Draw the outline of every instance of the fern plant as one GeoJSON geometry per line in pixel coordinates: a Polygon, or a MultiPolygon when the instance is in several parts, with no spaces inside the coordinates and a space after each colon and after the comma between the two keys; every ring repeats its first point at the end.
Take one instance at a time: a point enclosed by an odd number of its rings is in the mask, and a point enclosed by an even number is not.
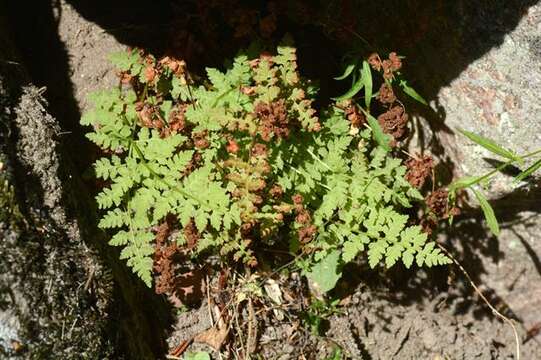
{"type": "MultiPolygon", "coordinates": [[[[179,235],[175,241],[203,261],[206,254],[218,254],[224,259],[256,266],[258,262],[258,247],[281,246],[287,241],[291,253],[297,255],[306,275],[314,280],[323,291],[331,290],[340,276],[341,267],[363,252],[372,268],[383,262],[388,268],[400,260],[406,267],[445,264],[449,260],[403,211],[423,196],[404,179],[406,170],[400,159],[393,157],[390,139],[370,113],[369,100],[366,109],[361,109],[354,100],[342,98],[318,114],[312,104],[317,88],[299,75],[295,48],[287,43],[278,47],[276,54],[238,55],[225,72],[207,68],[207,78],[197,82],[191,79],[183,62],[169,58],[158,60],[135,51],[113,55],[113,62],[121,69],[122,87],[93,94],[94,109],[83,116],[81,123],[93,127],[87,137],[103,150],[103,157],[95,162],[95,175],[106,183],[97,197],[97,204],[104,212],[99,226],[112,232],[111,245],[122,247],[121,257],[150,287],[153,276],[153,258],[157,226],[173,216],[179,235]],[[353,123],[343,101],[350,107],[364,111],[367,123],[353,123]]],[[[373,75],[369,67],[363,73],[365,83],[373,75]]]]}

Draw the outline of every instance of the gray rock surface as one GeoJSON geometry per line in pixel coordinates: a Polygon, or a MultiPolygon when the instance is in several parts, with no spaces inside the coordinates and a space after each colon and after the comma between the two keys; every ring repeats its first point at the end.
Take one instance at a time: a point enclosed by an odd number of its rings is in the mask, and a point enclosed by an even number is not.
{"type": "MultiPolygon", "coordinates": [[[[521,154],[525,154],[541,148],[541,41],[541,4],[537,3],[526,10],[515,28],[504,36],[501,43],[470,64],[449,84],[441,88],[432,104],[443,110],[445,125],[452,129],[460,128],[477,133],[521,154]]],[[[541,254],[541,206],[540,175],[519,185],[519,190],[512,185],[513,176],[498,174],[489,183],[484,193],[492,200],[503,229],[497,241],[489,236],[481,236],[479,254],[485,249],[485,255],[492,244],[494,255],[488,258],[484,257],[482,263],[484,274],[478,278],[488,289],[492,289],[522,321],[527,330],[541,324],[541,268],[539,261],[541,254]]],[[[494,168],[489,159],[499,159],[480,146],[473,143],[462,135],[439,132],[434,135],[443,143],[454,166],[455,176],[480,175],[494,168]]],[[[494,23],[487,19],[478,26],[486,26],[486,32],[496,31],[494,23]]],[[[456,238],[454,244],[458,247],[468,247],[463,242],[468,237],[456,238]]],[[[480,217],[477,225],[485,223],[480,217]]],[[[464,44],[465,52],[469,48],[464,44]]]]}
{"type": "Polygon", "coordinates": [[[74,87],[74,97],[81,112],[88,110],[88,96],[90,92],[105,88],[111,88],[118,84],[118,79],[109,59],[111,53],[123,51],[126,47],[121,44],[111,35],[97,25],[83,18],[72,6],[64,0],[60,2],[61,14],[58,18],[58,34],[60,39],[65,46],[69,61],[70,79],[74,87]]]}
{"type": "Polygon", "coordinates": [[[0,34],[4,51],[0,60],[0,91],[2,105],[0,135],[0,180],[4,185],[0,197],[13,197],[13,202],[7,203],[12,209],[4,208],[0,230],[0,357],[63,358],[108,358],[114,354],[113,339],[107,336],[109,311],[113,304],[111,275],[95,252],[87,247],[81,238],[77,222],[68,218],[62,201],[64,189],[58,176],[60,164],[56,138],[59,127],[46,109],[46,104],[39,89],[31,85],[23,85],[29,81],[16,56],[13,45],[6,39],[8,35],[5,26],[0,34]]]}
{"type": "MultiPolygon", "coordinates": [[[[490,319],[477,317],[470,314],[460,314],[460,310],[450,303],[448,294],[438,296],[433,299],[423,298],[423,308],[398,304],[391,298],[372,297],[368,292],[360,290],[352,299],[354,305],[347,308],[342,315],[336,316],[331,323],[330,336],[356,359],[362,359],[364,355],[369,354],[371,359],[480,359],[486,360],[515,358],[514,336],[511,327],[499,322],[492,324],[490,319]],[[431,313],[422,309],[432,309],[431,313]]],[[[533,342],[522,345],[521,355],[527,359],[535,359],[541,357],[541,348],[533,342]]],[[[524,331],[519,329],[520,336],[524,336],[524,331]]]]}
{"type": "MultiPolygon", "coordinates": [[[[443,87],[438,93],[437,102],[445,111],[445,124],[452,129],[464,129],[492,139],[503,146],[514,150],[520,154],[525,154],[541,148],[541,102],[539,96],[541,92],[541,5],[535,5],[528,9],[514,30],[504,36],[502,43],[471,63],[462,73],[447,86],[443,87]]],[[[493,166],[484,159],[499,159],[480,146],[459,134],[452,139],[448,140],[455,152],[453,159],[456,165],[456,174],[462,176],[477,175],[492,170],[493,166]]],[[[514,190],[511,177],[500,174],[491,181],[487,193],[493,198],[497,198],[514,190]]]]}
{"type": "MultiPolygon", "coordinates": [[[[462,129],[477,133],[521,154],[541,149],[541,40],[541,2],[534,0],[497,0],[477,2],[459,0],[451,2],[435,1],[423,5],[405,2],[399,5],[392,1],[386,1],[385,11],[390,21],[386,33],[379,38],[376,33],[367,39],[406,56],[404,71],[413,84],[430,102],[430,110],[410,106],[419,121],[416,129],[420,135],[411,142],[411,149],[426,148],[439,159],[441,175],[447,172],[449,176],[439,180],[444,185],[452,178],[484,174],[493,169],[498,158],[456,131],[462,129]]],[[[505,304],[522,322],[525,329],[533,329],[541,323],[541,239],[541,191],[540,174],[513,187],[513,176],[497,174],[482,191],[491,201],[503,230],[498,238],[491,236],[479,209],[466,210],[465,217],[474,217],[469,221],[456,223],[448,239],[448,246],[471,273],[475,280],[493,297],[493,301],[505,304]]],[[[478,206],[471,192],[466,202],[473,207],[478,206]]]]}
{"type": "Polygon", "coordinates": [[[23,354],[46,358],[52,354],[65,358],[101,356],[105,358],[112,354],[113,349],[105,333],[108,325],[109,309],[112,304],[112,280],[109,272],[104,269],[103,264],[94,251],[90,250],[81,239],[76,221],[68,220],[61,204],[62,188],[57,175],[59,163],[54,140],[55,127],[53,120],[43,107],[43,100],[36,87],[28,86],[23,89],[17,104],[12,110],[13,118],[3,117],[4,124],[17,136],[13,136],[1,145],[2,158],[11,159],[5,162],[2,172],[3,181],[11,182],[17,195],[24,194],[25,201],[18,201],[17,206],[21,208],[24,218],[9,219],[0,225],[2,238],[0,245],[0,285],[3,304],[0,342],[3,354],[23,354]],[[20,173],[15,177],[9,176],[9,173],[20,173]]]}
{"type": "MultiPolygon", "coordinates": [[[[165,325],[159,325],[162,302],[133,278],[130,272],[119,260],[115,250],[107,246],[105,234],[97,230],[94,204],[88,185],[84,183],[76,163],[85,147],[69,136],[72,132],[63,127],[66,120],[51,116],[51,107],[44,99],[44,93],[52,89],[36,88],[18,52],[18,47],[12,41],[15,37],[5,16],[7,12],[2,1],[0,9],[0,121],[0,191],[0,202],[10,198],[10,209],[0,208],[0,358],[61,359],[154,359],[160,351],[160,333],[155,328],[163,329],[165,325]]],[[[47,65],[54,67],[60,66],[54,62],[47,65]]]]}

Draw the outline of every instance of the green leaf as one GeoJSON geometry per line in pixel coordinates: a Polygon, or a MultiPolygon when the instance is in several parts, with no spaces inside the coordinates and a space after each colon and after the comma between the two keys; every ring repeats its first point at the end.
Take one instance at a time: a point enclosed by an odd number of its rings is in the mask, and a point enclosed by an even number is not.
{"type": "Polygon", "coordinates": [[[194,218],[195,222],[195,224],[199,232],[204,232],[207,226],[208,222],[208,216],[205,212],[201,211],[197,212],[194,218]]]}
{"type": "Polygon", "coordinates": [[[137,64],[140,59],[140,57],[137,51],[128,52],[126,51],[122,51],[110,54],[109,59],[113,64],[121,70],[126,71],[130,70],[133,65],[137,64]]]}
{"type": "Polygon", "coordinates": [[[411,249],[407,249],[402,255],[402,260],[406,268],[409,269],[413,263],[414,259],[413,250],[411,249]]]}
{"type": "Polygon", "coordinates": [[[364,81],[361,75],[361,78],[357,80],[347,92],[341,96],[332,99],[338,102],[341,101],[349,99],[355,96],[362,89],[364,85],[364,81]]]}
{"type": "Polygon", "coordinates": [[[165,100],[160,107],[160,109],[163,115],[163,119],[164,119],[167,124],[169,120],[169,116],[172,108],[173,102],[169,100],[165,100]]]}
{"type": "Polygon", "coordinates": [[[386,267],[389,268],[393,266],[396,262],[397,260],[401,258],[404,247],[399,243],[395,243],[386,249],[385,259],[386,267]]]}
{"type": "Polygon", "coordinates": [[[373,85],[372,80],[372,75],[371,71],[370,66],[367,61],[363,61],[362,76],[362,80],[364,85],[365,91],[365,105],[368,112],[370,108],[370,104],[372,96],[372,89],[373,85]]]}
{"type": "Polygon", "coordinates": [[[363,235],[350,235],[348,240],[343,244],[343,248],[342,257],[343,261],[347,263],[352,261],[356,257],[359,252],[364,250],[364,245],[369,243],[370,241],[366,235],[362,234],[363,235]]]}
{"type": "Polygon", "coordinates": [[[536,171],[541,168],[541,159],[538,159],[538,160],[525,170],[523,171],[515,178],[514,183],[517,183],[525,178],[526,178],[532,174],[536,171]]]}
{"type": "Polygon", "coordinates": [[[104,229],[111,228],[120,227],[128,223],[128,218],[126,214],[119,208],[114,208],[116,209],[108,211],[106,215],[99,221],[98,227],[104,229]]]}
{"type": "Polygon", "coordinates": [[[325,358],[325,360],[341,360],[343,355],[342,352],[341,348],[337,347],[336,347],[333,352],[329,357],[325,358]]]}
{"type": "Polygon", "coordinates": [[[492,140],[471,132],[462,129],[458,129],[463,135],[467,137],[472,141],[483,147],[493,153],[501,156],[506,158],[510,160],[522,162],[521,158],[513,152],[509,150],[502,147],[492,140]]]}
{"type": "Polygon", "coordinates": [[[307,273],[307,277],[317,284],[322,292],[327,292],[333,289],[341,276],[341,271],[339,271],[339,267],[340,253],[338,250],[334,250],[331,252],[319,262],[314,265],[309,273],[307,273]]]}
{"type": "Polygon", "coordinates": [[[356,66],[356,62],[348,64],[348,65],[342,75],[339,76],[334,78],[336,80],[343,80],[350,76],[353,72],[356,66]]]}
{"type": "Polygon", "coordinates": [[[363,110],[367,118],[368,123],[372,130],[374,138],[379,145],[388,152],[391,151],[390,140],[390,136],[384,133],[381,127],[376,119],[371,115],[367,112],[363,110]]]}
{"type": "Polygon", "coordinates": [[[386,239],[379,239],[375,242],[372,242],[369,246],[368,255],[369,265],[371,269],[375,268],[384,256],[387,250],[388,244],[385,240],[386,239]]]}
{"type": "Polygon", "coordinates": [[[440,249],[435,247],[436,242],[431,242],[426,244],[421,251],[417,253],[416,262],[419,267],[423,266],[431,267],[437,265],[441,265],[448,264],[452,263],[452,260],[442,253],[440,249]]]}
{"type": "Polygon", "coordinates": [[[192,95],[189,88],[187,84],[177,77],[174,77],[172,80],[171,85],[172,83],[171,95],[173,99],[176,99],[180,97],[180,100],[184,101],[191,100],[192,95]]]}
{"type": "Polygon", "coordinates": [[[188,353],[184,356],[184,360],[211,360],[211,359],[210,355],[206,352],[198,352],[194,353],[188,353]]]}
{"type": "Polygon", "coordinates": [[[403,91],[409,96],[415,100],[427,106],[428,106],[428,104],[426,100],[415,90],[411,87],[409,86],[405,80],[401,80],[399,84],[403,91]]]}
{"type": "Polygon", "coordinates": [[[500,231],[499,225],[494,213],[493,209],[483,194],[474,189],[472,189],[483,211],[486,220],[489,227],[491,231],[495,236],[499,235],[500,231]]]}
{"type": "MultiPolygon", "coordinates": [[[[282,45],[272,61],[260,59],[256,65],[246,56],[238,56],[226,72],[208,69],[207,79],[195,78],[189,84],[168,71],[160,77],[159,89],[163,99],[151,88],[151,93],[115,90],[97,92],[93,97],[94,108],[80,123],[93,126],[88,137],[106,151],[95,164],[95,174],[106,181],[97,198],[98,207],[105,210],[98,225],[111,230],[110,245],[121,247],[120,257],[149,287],[152,283],[156,235],[154,229],[169,215],[174,216],[184,228],[193,221],[200,237],[195,251],[202,263],[215,255],[247,262],[258,256],[259,247],[243,236],[244,224],[249,219],[254,219],[253,238],[272,239],[280,233],[294,240],[290,243],[292,252],[306,254],[299,262],[304,274],[324,292],[333,289],[341,276],[342,266],[363,252],[371,268],[385,263],[388,267],[402,261],[407,266],[444,264],[447,260],[419,227],[405,227],[411,216],[402,211],[421,195],[404,178],[407,169],[390,153],[392,137],[384,133],[377,120],[370,113],[371,100],[374,95],[374,78],[368,63],[350,58],[342,75],[337,77],[351,83],[351,89],[337,100],[365,97],[360,107],[369,120],[361,131],[352,131],[350,121],[343,110],[331,105],[316,113],[313,104],[317,90],[314,82],[300,77],[295,48],[282,45]],[[267,160],[261,162],[258,156],[251,156],[254,136],[263,136],[265,132],[257,107],[259,102],[281,102],[280,109],[287,119],[296,119],[295,137],[276,137],[267,143],[267,160]],[[134,105],[140,95],[141,100],[157,108],[164,119],[189,101],[184,114],[193,131],[167,135],[161,131],[143,126],[134,105]],[[303,206],[310,209],[310,220],[289,204],[292,194],[303,195],[303,206]],[[261,196],[262,203],[249,195],[266,192],[276,184],[281,184],[284,198],[261,196]],[[209,146],[195,148],[196,132],[203,132],[209,146]],[[301,228],[314,235],[310,242],[300,243],[301,228]],[[229,153],[227,143],[234,140],[239,148],[238,154],[229,153]],[[314,230],[302,227],[306,220],[315,226],[314,230]],[[295,216],[296,226],[282,220],[295,216]],[[200,253],[207,248],[209,254],[200,253]]],[[[113,55],[113,62],[133,76],[144,77],[145,63],[137,51],[113,55]]],[[[185,354],[188,359],[209,360],[208,353],[185,354]]],[[[177,236],[179,245],[186,243],[186,236],[177,236]]]]}

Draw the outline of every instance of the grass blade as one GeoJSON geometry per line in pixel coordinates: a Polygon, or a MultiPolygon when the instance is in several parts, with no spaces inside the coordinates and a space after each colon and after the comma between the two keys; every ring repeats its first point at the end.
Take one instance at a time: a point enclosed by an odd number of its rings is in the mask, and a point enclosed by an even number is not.
{"type": "Polygon", "coordinates": [[[493,209],[483,194],[474,189],[472,189],[483,211],[486,220],[489,227],[491,231],[494,235],[498,236],[500,232],[500,228],[493,209]]]}
{"type": "Polygon", "coordinates": [[[383,130],[376,119],[366,111],[361,108],[367,119],[369,126],[371,127],[374,138],[379,145],[384,148],[387,152],[391,151],[390,140],[390,135],[384,133],[383,130]]]}
{"type": "Polygon", "coordinates": [[[367,61],[363,61],[362,75],[362,79],[364,84],[365,92],[365,103],[367,111],[370,111],[370,104],[372,96],[373,88],[372,75],[371,71],[370,66],[367,61]]]}
{"type": "Polygon", "coordinates": [[[428,106],[427,102],[416,90],[409,86],[405,80],[401,80],[399,84],[403,91],[409,96],[420,103],[426,106],[428,106]]]}
{"type": "Polygon", "coordinates": [[[356,95],[363,87],[364,85],[362,75],[352,86],[346,93],[341,96],[332,99],[336,101],[341,101],[349,99],[356,95]]]}
{"type": "Polygon", "coordinates": [[[523,171],[515,178],[514,183],[517,183],[525,178],[526,178],[536,171],[541,168],[541,159],[538,159],[538,160],[525,170],[523,171]]]}
{"type": "Polygon", "coordinates": [[[465,130],[459,129],[462,134],[467,137],[472,141],[488,150],[493,153],[506,158],[510,160],[522,162],[522,159],[513,152],[502,147],[492,140],[471,132],[465,130]]]}
{"type": "Polygon", "coordinates": [[[342,75],[339,76],[334,78],[336,80],[343,80],[350,76],[353,72],[356,66],[356,63],[354,62],[349,64],[348,65],[342,75]]]}

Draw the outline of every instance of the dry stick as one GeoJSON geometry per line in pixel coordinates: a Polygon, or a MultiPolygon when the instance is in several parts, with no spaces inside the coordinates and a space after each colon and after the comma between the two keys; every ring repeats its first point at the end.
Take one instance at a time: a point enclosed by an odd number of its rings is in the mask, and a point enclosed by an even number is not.
{"type": "Polygon", "coordinates": [[[250,354],[254,353],[256,349],[257,343],[257,324],[255,320],[254,310],[252,300],[253,299],[249,298],[248,303],[249,321],[248,328],[247,345],[248,359],[250,358],[250,354]]]}
{"type": "Polygon", "coordinates": [[[185,352],[188,347],[193,341],[193,336],[189,339],[184,341],[171,352],[170,354],[166,355],[166,358],[171,359],[180,359],[180,356],[185,352]]]}
{"type": "MultiPolygon", "coordinates": [[[[248,299],[248,312],[249,316],[248,327],[248,331],[246,343],[246,349],[245,358],[249,359],[251,353],[255,352],[256,347],[257,335],[257,326],[255,322],[254,310],[251,296],[248,299]]],[[[251,276],[250,268],[246,267],[244,268],[248,278],[251,276]]]]}
{"type": "Polygon", "coordinates": [[[241,348],[244,354],[246,353],[244,349],[244,343],[242,335],[242,329],[240,326],[239,320],[238,317],[238,311],[235,311],[234,314],[235,323],[237,328],[237,335],[238,337],[240,342],[241,348]]]}
{"type": "Polygon", "coordinates": [[[209,277],[210,276],[206,275],[206,284],[207,300],[207,304],[210,322],[211,322],[211,327],[215,326],[214,325],[214,321],[211,307],[212,307],[210,295],[210,282],[209,277]]]}
{"type": "Polygon", "coordinates": [[[464,268],[451,254],[446,248],[441,245],[442,244],[437,243],[437,245],[457,266],[465,276],[475,291],[492,311],[493,314],[497,316],[505,322],[509,324],[512,328],[514,334],[516,345],[516,359],[520,360],[520,342],[517,330],[512,319],[510,319],[499,312],[488,300],[472,280],[468,273],[464,268]]]}
{"type": "MultiPolygon", "coordinates": [[[[238,315],[238,305],[234,303],[233,310],[233,316],[235,325],[233,325],[230,321],[229,327],[232,328],[236,325],[237,331],[237,336],[239,339],[241,347],[241,350],[245,353],[244,347],[244,343],[242,333],[242,329],[239,322],[238,315]]],[[[233,295],[232,297],[228,302],[222,311],[222,314],[228,306],[229,307],[235,298],[233,295]]],[[[233,284],[236,286],[237,279],[236,278],[237,273],[235,271],[233,274],[233,284]]],[[[237,351],[237,349],[234,350],[237,351]]]]}

